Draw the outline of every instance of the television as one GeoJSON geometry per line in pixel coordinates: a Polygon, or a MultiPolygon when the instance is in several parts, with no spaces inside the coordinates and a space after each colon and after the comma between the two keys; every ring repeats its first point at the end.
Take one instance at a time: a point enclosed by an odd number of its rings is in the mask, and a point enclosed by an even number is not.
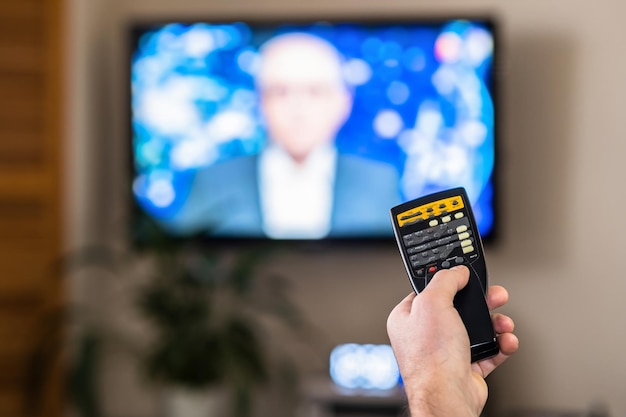
{"type": "MultiPolygon", "coordinates": [[[[483,241],[490,242],[495,237],[497,216],[497,63],[496,24],[492,18],[428,17],[293,20],[247,19],[215,20],[204,18],[133,24],[130,37],[129,88],[131,174],[128,189],[132,192],[134,230],[147,222],[156,226],[164,235],[175,240],[199,238],[207,242],[282,241],[334,242],[363,241],[393,241],[389,209],[395,205],[435,191],[461,186],[466,187],[483,241]]],[[[138,243],[147,243],[148,237],[139,232],[132,237],[138,243]]]]}

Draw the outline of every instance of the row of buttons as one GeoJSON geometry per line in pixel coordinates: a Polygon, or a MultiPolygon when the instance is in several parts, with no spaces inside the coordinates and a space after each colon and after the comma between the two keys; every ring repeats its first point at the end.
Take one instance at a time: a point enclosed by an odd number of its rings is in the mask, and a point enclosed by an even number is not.
{"type": "MultiPolygon", "coordinates": [[[[417,269],[416,274],[419,277],[425,277],[426,273],[430,276],[434,274],[434,273],[438,271],[438,267],[435,265],[429,266],[431,267],[417,269]]],[[[460,265],[465,262],[464,258],[460,257],[456,257],[453,261],[445,261],[441,263],[441,269],[447,269],[451,267],[453,263],[456,265],[460,265]]]]}
{"type": "MultiPolygon", "coordinates": [[[[442,223],[442,224],[437,223],[429,228],[410,233],[403,236],[403,239],[406,247],[410,248],[430,241],[439,239],[446,236],[450,236],[456,233],[462,233],[469,229],[469,220],[461,216],[456,220],[442,223]]],[[[445,244],[443,241],[438,246],[445,244]]]]}
{"type": "MultiPolygon", "coordinates": [[[[411,218],[414,217],[422,216],[424,214],[422,211],[418,211],[410,215],[406,215],[401,217],[400,219],[402,220],[406,220],[411,218]]],[[[434,213],[434,209],[433,207],[429,207],[424,211],[429,214],[434,213]]],[[[441,203],[443,204],[439,204],[438,208],[442,210],[446,208],[446,203],[441,203]]],[[[456,200],[455,199],[452,203],[453,206],[456,206],[460,203],[456,200]]],[[[448,213],[446,211],[442,211],[441,215],[444,215],[448,213]]]]}
{"type": "Polygon", "coordinates": [[[396,215],[396,220],[399,227],[403,227],[416,224],[425,221],[430,221],[437,217],[444,217],[461,210],[465,207],[463,199],[459,196],[452,196],[419,206],[411,208],[396,215]]]}
{"type": "MultiPolygon", "coordinates": [[[[468,218],[464,216],[463,212],[456,213],[455,220],[446,215],[439,219],[433,219],[429,228],[417,231],[404,235],[403,238],[409,258],[412,267],[416,269],[430,265],[428,269],[437,268],[433,265],[442,260],[441,266],[445,268],[449,267],[450,257],[458,247],[464,255],[475,251],[474,242],[470,228],[470,223],[468,218]]],[[[458,255],[455,262],[462,262],[463,258],[458,255]]]]}
{"type": "Polygon", "coordinates": [[[419,267],[436,261],[442,259],[446,259],[452,252],[456,248],[461,247],[464,254],[472,252],[475,250],[472,239],[468,236],[465,240],[459,241],[445,245],[444,247],[439,247],[411,256],[410,260],[413,267],[419,267]]]}

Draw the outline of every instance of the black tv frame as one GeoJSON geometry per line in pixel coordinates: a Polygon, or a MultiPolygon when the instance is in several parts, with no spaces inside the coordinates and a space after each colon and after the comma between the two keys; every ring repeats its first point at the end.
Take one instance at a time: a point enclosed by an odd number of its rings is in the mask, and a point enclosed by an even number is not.
{"type": "Polygon", "coordinates": [[[232,15],[179,17],[133,19],[126,24],[124,38],[126,50],[125,57],[125,110],[127,131],[125,147],[129,151],[125,185],[129,200],[127,224],[128,240],[133,248],[141,250],[151,250],[158,246],[178,247],[191,245],[212,248],[227,248],[272,247],[294,249],[300,248],[318,250],[341,248],[397,248],[394,237],[379,237],[303,239],[276,239],[261,237],[235,237],[211,236],[204,233],[193,236],[180,237],[167,234],[141,209],[132,192],[130,185],[135,174],[132,146],[133,139],[132,116],[132,99],[130,70],[134,48],[141,34],[153,27],[157,28],[170,23],[191,24],[205,22],[211,24],[226,24],[236,22],[241,22],[251,25],[301,25],[325,23],[383,24],[388,23],[401,24],[428,23],[437,24],[446,21],[460,20],[479,21],[489,27],[493,37],[494,47],[490,90],[494,108],[494,163],[490,179],[493,195],[492,201],[493,215],[492,226],[488,234],[481,236],[484,247],[495,247],[502,240],[502,198],[501,176],[502,108],[503,101],[501,96],[503,73],[502,65],[501,20],[493,13],[464,13],[426,14],[417,12],[402,14],[392,13],[379,16],[358,13],[342,14],[308,14],[304,16],[293,13],[277,15],[240,14],[232,15]]]}

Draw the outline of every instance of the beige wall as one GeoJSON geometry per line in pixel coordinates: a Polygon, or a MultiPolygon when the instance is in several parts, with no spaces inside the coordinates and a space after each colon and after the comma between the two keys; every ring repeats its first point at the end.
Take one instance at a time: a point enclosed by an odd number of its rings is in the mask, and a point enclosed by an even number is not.
{"type": "MultiPolygon", "coordinates": [[[[67,177],[72,190],[69,197],[70,245],[109,229],[111,198],[118,194],[125,167],[125,128],[123,28],[128,21],[138,18],[232,15],[242,13],[299,15],[401,14],[405,16],[445,12],[491,12],[501,19],[504,76],[502,82],[502,240],[498,246],[487,249],[492,282],[508,287],[512,301],[503,309],[515,319],[521,343],[520,352],[490,378],[493,411],[535,407],[585,409],[595,402],[607,403],[613,417],[626,415],[626,361],[622,355],[626,350],[626,268],[622,267],[626,222],[622,214],[626,196],[622,182],[626,175],[622,157],[626,152],[626,58],[624,53],[626,4],[621,0],[524,0],[405,1],[345,0],[290,1],[284,0],[71,0],[70,78],[70,163],[67,177]]],[[[396,249],[381,250],[296,253],[282,259],[274,268],[295,278],[298,301],[327,336],[318,352],[323,355],[335,344],[348,341],[386,343],[385,322],[388,312],[410,289],[396,249]]],[[[107,387],[113,410],[126,410],[140,417],[150,412],[150,397],[133,391],[132,376],[110,376],[107,387]]],[[[322,360],[302,365],[310,371],[326,371],[322,360]]]]}

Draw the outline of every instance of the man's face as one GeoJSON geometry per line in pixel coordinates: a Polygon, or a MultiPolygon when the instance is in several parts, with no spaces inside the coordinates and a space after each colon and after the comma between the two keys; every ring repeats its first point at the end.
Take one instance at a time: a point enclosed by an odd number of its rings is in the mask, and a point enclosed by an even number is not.
{"type": "Polygon", "coordinates": [[[342,80],[341,67],[336,51],[322,41],[313,38],[295,35],[277,40],[263,51],[262,68],[258,82],[261,95],[261,105],[266,121],[270,139],[282,147],[297,161],[302,162],[313,149],[323,143],[332,142],[349,115],[352,103],[351,98],[342,80]]]}

